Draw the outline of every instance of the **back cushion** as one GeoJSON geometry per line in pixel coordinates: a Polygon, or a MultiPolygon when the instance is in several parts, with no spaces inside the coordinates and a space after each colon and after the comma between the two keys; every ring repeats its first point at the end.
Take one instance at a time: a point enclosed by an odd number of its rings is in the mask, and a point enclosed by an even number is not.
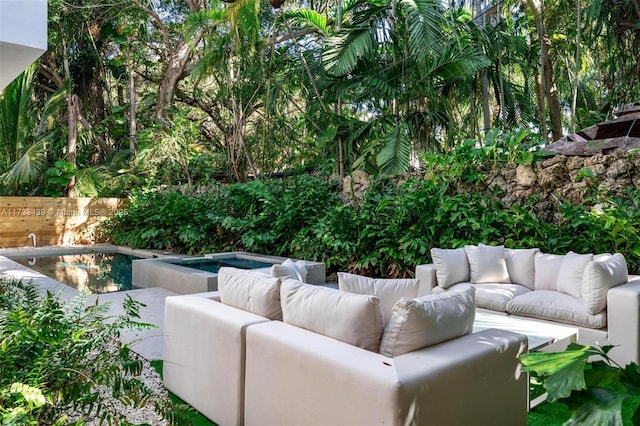
{"type": "Polygon", "coordinates": [[[304,260],[294,261],[290,259],[286,259],[283,263],[279,264],[274,264],[271,269],[271,274],[275,277],[282,277],[289,276],[297,280],[302,282],[306,282],[307,270],[304,260]]]}
{"type": "Polygon", "coordinates": [[[582,278],[581,295],[581,299],[585,305],[587,312],[594,315],[602,311],[606,308],[608,290],[618,285],[628,282],[628,269],[626,260],[622,254],[617,253],[613,255],[599,255],[595,256],[593,261],[588,263],[586,267],[582,278]]]}
{"type": "Polygon", "coordinates": [[[415,279],[391,279],[371,278],[349,273],[338,272],[338,284],[341,291],[352,293],[377,296],[380,300],[384,324],[390,319],[392,309],[396,302],[403,297],[413,298],[418,296],[419,280],[415,279]]]}
{"type": "Polygon", "coordinates": [[[558,291],[569,295],[578,299],[581,299],[581,290],[584,271],[588,263],[593,261],[593,254],[578,254],[571,251],[565,255],[558,273],[557,282],[558,291]]]}
{"type": "Polygon", "coordinates": [[[272,320],[282,320],[282,312],[280,300],[280,293],[281,279],[273,277],[266,273],[250,270],[246,270],[229,267],[221,267],[218,273],[218,287],[221,303],[263,316],[272,320]]]}
{"type": "Polygon", "coordinates": [[[535,255],[541,251],[537,248],[532,248],[530,249],[505,249],[505,259],[509,276],[512,283],[521,285],[533,290],[535,287],[535,255]]]}
{"type": "Polygon", "coordinates": [[[383,322],[379,299],[372,295],[363,295],[348,293],[333,289],[306,284],[292,279],[286,279],[281,286],[281,298],[283,317],[284,322],[372,351],[378,352],[383,329],[383,322]]]}
{"type": "Polygon", "coordinates": [[[436,267],[436,277],[439,286],[445,288],[457,283],[464,282],[469,282],[470,276],[469,264],[464,248],[454,249],[448,249],[432,248],[430,252],[434,263],[436,267]]]}
{"type": "Polygon", "coordinates": [[[511,283],[507,268],[503,246],[489,246],[480,244],[479,246],[466,246],[464,249],[469,263],[470,271],[470,282],[475,284],[492,283],[511,283]]]}
{"type": "Polygon", "coordinates": [[[550,290],[557,291],[557,283],[558,275],[564,256],[554,254],[538,253],[535,257],[535,277],[534,290],[550,290]]]}
{"type": "Polygon", "coordinates": [[[444,293],[434,294],[412,299],[404,298],[397,302],[392,311],[392,315],[385,329],[380,346],[380,354],[389,357],[393,357],[417,350],[448,340],[471,333],[475,317],[475,288],[470,286],[460,290],[453,289],[444,293]]]}

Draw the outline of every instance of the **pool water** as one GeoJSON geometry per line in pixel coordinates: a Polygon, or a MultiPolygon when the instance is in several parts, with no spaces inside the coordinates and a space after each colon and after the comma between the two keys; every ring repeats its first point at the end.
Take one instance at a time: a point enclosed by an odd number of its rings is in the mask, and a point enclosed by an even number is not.
{"type": "Polygon", "coordinates": [[[214,259],[206,258],[188,259],[182,260],[179,264],[182,266],[212,273],[217,273],[221,267],[233,267],[241,269],[248,269],[269,268],[274,264],[272,263],[264,262],[248,259],[236,257],[228,257],[230,258],[214,259]]]}
{"type": "Polygon", "coordinates": [[[94,252],[90,253],[75,254],[17,259],[12,260],[76,289],[93,293],[104,293],[129,290],[133,289],[132,280],[132,261],[140,257],[119,253],[105,253],[94,252]]]}

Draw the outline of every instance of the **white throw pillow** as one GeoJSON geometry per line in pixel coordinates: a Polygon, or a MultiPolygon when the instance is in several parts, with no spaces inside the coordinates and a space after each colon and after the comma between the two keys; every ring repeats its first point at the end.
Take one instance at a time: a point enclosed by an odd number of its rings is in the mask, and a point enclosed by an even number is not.
{"type": "Polygon", "coordinates": [[[274,264],[271,269],[271,274],[275,277],[282,277],[289,276],[297,280],[302,282],[306,282],[307,270],[304,260],[294,261],[290,259],[286,259],[282,264],[274,264]]]}
{"type": "Polygon", "coordinates": [[[507,268],[503,246],[488,246],[482,244],[478,246],[465,246],[464,249],[469,263],[470,271],[470,282],[475,284],[494,283],[511,283],[507,268]]]}
{"type": "Polygon", "coordinates": [[[533,290],[535,287],[535,256],[541,251],[537,248],[532,248],[530,249],[505,249],[505,259],[509,276],[512,283],[521,285],[533,290]]]}
{"type": "Polygon", "coordinates": [[[281,299],[284,322],[315,332],[370,351],[378,352],[383,328],[382,314],[379,299],[374,296],[348,293],[334,289],[306,284],[289,278],[284,281],[281,287],[281,299]]]}
{"type": "Polygon", "coordinates": [[[606,309],[607,301],[607,294],[608,290],[618,285],[628,282],[628,269],[625,257],[619,253],[612,255],[595,255],[593,261],[588,263],[586,267],[583,275],[581,291],[581,298],[589,314],[596,314],[606,309]]]}
{"type": "Polygon", "coordinates": [[[419,280],[415,279],[391,279],[373,278],[342,272],[338,272],[338,282],[339,290],[351,293],[377,296],[380,300],[384,325],[389,320],[393,307],[397,301],[404,297],[414,298],[418,296],[419,280]]]}
{"type": "Polygon", "coordinates": [[[265,273],[253,270],[246,270],[229,267],[221,267],[218,273],[218,287],[221,303],[263,316],[272,320],[282,320],[282,312],[280,300],[280,293],[281,279],[273,277],[265,273]]]}
{"type": "Polygon", "coordinates": [[[452,290],[439,294],[434,294],[414,299],[404,298],[397,302],[392,311],[392,315],[385,329],[380,346],[380,354],[389,357],[394,357],[464,335],[472,332],[475,315],[475,289],[471,286],[461,290],[452,290]]]}
{"type": "Polygon", "coordinates": [[[554,254],[538,253],[535,257],[535,277],[534,290],[548,290],[557,291],[557,279],[564,256],[554,254]]]}
{"type": "Polygon", "coordinates": [[[430,251],[433,262],[436,267],[436,277],[439,286],[445,288],[457,283],[464,282],[469,282],[470,275],[469,264],[464,248],[454,249],[448,249],[432,248],[430,251]]]}
{"type": "Polygon", "coordinates": [[[558,291],[569,295],[578,299],[581,299],[581,292],[583,276],[586,267],[588,263],[593,261],[593,254],[578,254],[571,251],[565,255],[558,273],[557,282],[558,291]]]}

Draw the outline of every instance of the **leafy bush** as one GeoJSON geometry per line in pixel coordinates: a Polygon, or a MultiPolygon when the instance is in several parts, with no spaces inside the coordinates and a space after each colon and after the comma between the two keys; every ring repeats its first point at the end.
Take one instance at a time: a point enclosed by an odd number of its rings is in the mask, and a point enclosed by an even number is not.
{"type": "Polygon", "coordinates": [[[68,413],[76,413],[79,417],[92,415],[109,424],[120,424],[125,420],[114,406],[111,396],[126,406],[143,406],[151,403],[160,414],[168,411],[166,404],[149,389],[138,377],[142,368],[142,360],[118,340],[121,330],[149,328],[154,326],[138,322],[141,304],[128,297],[123,301],[124,315],[115,318],[107,316],[108,304],[86,306],[85,296],[79,296],[65,303],[49,292],[44,297],[34,285],[0,277],[0,382],[0,420],[3,425],[68,424],[68,413]]]}

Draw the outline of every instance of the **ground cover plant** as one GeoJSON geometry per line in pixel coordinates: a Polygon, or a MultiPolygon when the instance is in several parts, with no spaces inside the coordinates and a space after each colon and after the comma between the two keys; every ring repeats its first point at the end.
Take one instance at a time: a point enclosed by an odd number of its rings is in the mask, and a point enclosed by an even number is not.
{"type": "Polygon", "coordinates": [[[152,406],[160,414],[169,414],[174,412],[171,406],[147,387],[139,377],[143,361],[118,340],[121,330],[154,327],[140,321],[138,313],[142,305],[129,297],[123,302],[124,314],[117,317],[108,317],[108,304],[86,305],[85,297],[81,295],[65,303],[56,295],[49,293],[43,296],[33,284],[0,277],[0,382],[0,424],[8,425],[82,424],[87,417],[96,417],[106,424],[127,424],[113,400],[130,407],[152,406]]]}

